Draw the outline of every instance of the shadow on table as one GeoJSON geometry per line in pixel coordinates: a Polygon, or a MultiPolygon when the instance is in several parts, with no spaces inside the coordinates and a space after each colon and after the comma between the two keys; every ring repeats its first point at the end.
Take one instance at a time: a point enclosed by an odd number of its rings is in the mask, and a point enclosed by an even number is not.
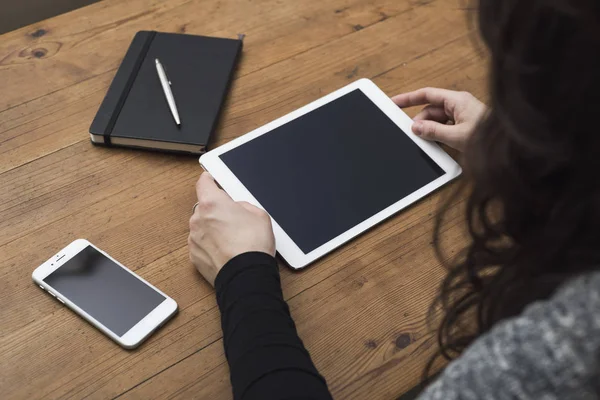
{"type": "Polygon", "coordinates": [[[418,384],[407,392],[398,397],[396,400],[412,400],[416,399],[421,392],[422,388],[420,384],[418,384]]]}
{"type": "MultiPolygon", "coordinates": [[[[418,384],[403,394],[399,396],[396,400],[414,400],[418,398],[419,394],[423,391],[423,387],[421,383],[418,383],[418,384]]],[[[429,383],[433,382],[439,377],[440,373],[439,371],[431,375],[429,379],[429,383]]],[[[424,386],[427,387],[427,384],[424,386]]]]}
{"type": "Polygon", "coordinates": [[[0,0],[0,34],[8,32],[69,11],[97,2],[99,0],[4,0],[0,0]]]}

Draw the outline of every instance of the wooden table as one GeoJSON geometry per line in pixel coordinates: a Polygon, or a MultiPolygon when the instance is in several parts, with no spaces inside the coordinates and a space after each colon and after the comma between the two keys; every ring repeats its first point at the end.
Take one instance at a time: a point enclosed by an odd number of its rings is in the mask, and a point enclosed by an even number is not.
{"type": "MultiPolygon", "coordinates": [[[[107,0],[0,36],[0,386],[2,399],[62,398],[180,398],[231,399],[228,368],[223,352],[220,318],[212,288],[203,281],[188,260],[186,240],[191,207],[195,201],[194,184],[200,172],[197,158],[93,147],[88,138],[88,127],[135,32],[144,29],[230,37],[246,33],[244,53],[215,141],[218,146],[361,77],[371,78],[390,95],[428,85],[473,91],[476,95],[484,95],[485,61],[475,47],[464,0],[171,0],[107,0]],[[177,300],[181,313],[136,351],[125,351],[31,283],[31,272],[48,257],[76,238],[87,238],[177,300]]],[[[419,382],[423,366],[436,347],[425,316],[444,271],[431,248],[432,221],[446,188],[350,243],[299,274],[281,266],[284,291],[300,333],[336,399],[394,399],[419,382]]],[[[449,252],[455,251],[464,243],[459,230],[459,200],[451,213],[446,235],[449,252]]]]}

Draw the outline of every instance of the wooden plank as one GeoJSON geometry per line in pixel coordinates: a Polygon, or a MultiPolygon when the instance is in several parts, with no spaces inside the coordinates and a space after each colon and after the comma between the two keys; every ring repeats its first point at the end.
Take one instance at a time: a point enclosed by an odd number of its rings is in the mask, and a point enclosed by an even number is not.
{"type": "MultiPolygon", "coordinates": [[[[221,336],[212,290],[204,283],[187,262],[187,249],[183,248],[153,262],[137,271],[145,278],[156,284],[175,298],[181,306],[181,314],[139,350],[131,354],[123,351],[111,343],[98,332],[27,282],[24,289],[31,298],[26,305],[36,310],[41,309],[40,315],[24,327],[3,337],[0,341],[0,352],[5,360],[15,366],[11,373],[11,378],[36,371],[40,387],[36,388],[20,385],[14,388],[20,390],[18,397],[39,395],[45,397],[81,396],[79,392],[55,392],[57,385],[69,384],[64,390],[79,386],[90,390],[99,385],[105,396],[107,391],[118,390],[132,381],[143,380],[137,376],[163,369],[221,336]],[[54,360],[54,368],[50,370],[45,369],[48,360],[54,360]],[[48,347],[48,342],[60,344],[48,347]]],[[[337,257],[314,267],[330,275],[358,261],[368,264],[376,260],[377,252],[364,253],[363,249],[372,249],[385,241],[386,252],[393,253],[396,245],[411,235],[410,230],[416,226],[422,226],[436,206],[434,202],[424,202],[398,221],[391,221],[383,226],[378,231],[360,238],[353,246],[340,251],[337,257]],[[403,231],[407,235],[390,241],[390,235],[403,231]]],[[[286,297],[291,297],[304,288],[322,280],[323,274],[315,274],[312,282],[305,281],[303,287],[295,286],[289,282],[300,275],[283,270],[286,297]]],[[[102,238],[91,237],[92,242],[98,243],[102,238]]],[[[132,251],[126,243],[122,251],[132,251]]],[[[4,386],[6,391],[11,386],[4,386]]],[[[112,242],[111,249],[116,247],[112,242]]]]}
{"type": "MultiPolygon", "coordinates": [[[[131,398],[231,398],[228,373],[222,350],[219,316],[212,289],[201,279],[187,259],[187,224],[199,167],[195,158],[91,147],[83,133],[113,72],[109,71],[69,85],[70,74],[66,73],[58,84],[42,82],[43,89],[34,88],[36,80],[21,80],[26,94],[9,93],[15,107],[0,113],[0,153],[4,151],[0,177],[0,322],[0,383],[5,398],[106,398],[121,395],[131,398]],[[124,351],[30,283],[30,273],[40,263],[75,237],[86,237],[172,296],[180,303],[180,314],[135,352],[124,351]],[[44,129],[67,138],[56,146],[42,134],[44,129]]],[[[237,79],[216,142],[223,143],[361,77],[370,77],[390,95],[427,85],[469,90],[481,96],[484,92],[484,61],[474,51],[459,1],[425,3],[339,0],[332,2],[281,3],[277,12],[240,3],[255,39],[237,79]],[[260,28],[265,12],[269,17],[260,28]]],[[[299,274],[282,267],[282,284],[303,339],[337,398],[391,398],[415,385],[425,361],[434,349],[424,317],[443,271],[430,248],[431,221],[447,188],[379,226],[299,274]]],[[[135,0],[121,12],[116,2],[108,0],[74,14],[79,19],[60,17],[46,22],[65,37],[82,35],[62,61],[68,61],[92,40],[103,40],[117,47],[128,28],[135,32],[140,24],[172,27],[190,20],[185,29],[198,33],[203,19],[240,18],[231,2],[207,3],[207,15],[191,16],[201,2],[154,3],[135,0]],[[142,5],[152,12],[141,16],[142,5]],[[120,23],[111,25],[118,14],[120,23]],[[62,28],[70,20],[71,29],[62,28]]],[[[460,198],[446,237],[450,249],[457,250],[464,241],[459,224],[460,198]]],[[[23,46],[23,38],[14,32],[3,48],[23,46]]],[[[14,76],[41,76],[29,66],[14,76]]]]}
{"type": "MultiPolygon", "coordinates": [[[[393,398],[408,390],[419,382],[424,365],[434,350],[435,344],[425,320],[426,312],[438,286],[430,284],[439,280],[444,272],[437,267],[428,246],[432,226],[419,224],[409,228],[405,236],[395,237],[388,229],[384,232],[392,248],[382,252],[382,242],[351,244],[356,248],[362,248],[385,254],[383,258],[370,265],[370,259],[359,256],[346,263],[338,257],[331,262],[342,264],[342,269],[335,269],[335,277],[329,276],[291,299],[290,305],[302,337],[317,365],[328,380],[335,398],[393,398]],[[407,247],[416,249],[406,257],[402,248],[407,245],[404,240],[416,237],[419,243],[409,242],[407,247]],[[330,295],[330,291],[336,291],[337,299],[330,295]]],[[[173,396],[183,398],[229,398],[228,382],[216,378],[228,373],[227,366],[219,363],[220,355],[213,360],[216,349],[207,349],[193,355],[126,393],[125,398],[163,398],[173,396]],[[214,364],[214,370],[196,375],[194,366],[214,364]],[[183,385],[169,385],[173,379],[194,383],[183,385]]],[[[412,72],[421,70],[432,85],[440,86],[449,80],[460,89],[476,92],[482,89],[483,70],[479,64],[473,64],[470,68],[461,63],[441,74],[432,72],[452,64],[452,57],[464,60],[472,42],[466,38],[444,49],[429,55],[421,62],[410,63],[391,71],[376,80],[379,85],[388,80],[395,84],[404,76],[414,76],[412,72]],[[433,66],[432,71],[422,71],[424,63],[433,66]],[[464,80],[449,78],[460,71],[464,80]]],[[[312,280],[310,274],[297,274],[283,268],[282,273],[286,293],[307,284],[305,277],[312,280]]],[[[455,228],[445,234],[449,249],[458,249],[463,242],[461,229],[455,228]]],[[[332,269],[320,265],[310,272],[330,274],[332,269]]],[[[392,221],[392,226],[403,226],[406,222],[392,221]]],[[[210,346],[221,350],[222,345],[220,341],[210,346]]],[[[479,59],[475,57],[470,61],[475,62],[479,59]]]]}
{"type": "MultiPolygon", "coordinates": [[[[177,2],[167,2],[170,11],[152,12],[155,7],[138,0],[127,3],[120,21],[112,22],[115,17],[108,13],[100,13],[94,19],[94,25],[85,24],[63,27],[61,18],[39,25],[46,33],[38,38],[30,38],[30,27],[8,35],[5,44],[0,45],[0,68],[7,81],[5,104],[0,102],[0,134],[0,154],[4,161],[0,167],[0,173],[44,155],[88,138],[89,125],[135,32],[153,26],[160,30],[230,37],[237,32],[246,32],[244,53],[238,74],[241,77],[348,34],[410,9],[411,5],[406,1],[393,2],[382,0],[366,3],[360,0],[341,0],[329,3],[317,0],[303,1],[301,16],[293,2],[264,1],[260,7],[260,19],[247,17],[256,7],[253,3],[236,1],[220,2],[219,18],[207,10],[215,7],[203,2],[190,2],[177,6],[177,2]],[[41,49],[55,50],[39,58],[30,55],[41,49]],[[77,60],[77,74],[73,70],[72,62],[67,60],[77,60]],[[37,85],[26,84],[31,78],[42,83],[37,85]],[[27,48],[22,48],[23,33],[27,38],[27,48]],[[139,9],[149,10],[140,14],[139,9]],[[22,98],[34,98],[26,102],[22,98]]],[[[88,12],[102,4],[89,6],[88,12]]]]}
{"type": "MultiPolygon", "coordinates": [[[[67,338],[74,324],[86,333],[73,343],[69,344],[70,354],[79,354],[78,347],[91,343],[90,353],[83,353],[80,362],[93,369],[85,372],[78,368],[71,372],[56,369],[48,377],[51,386],[56,376],[64,376],[67,383],[90,385],[91,376],[97,376],[99,370],[108,375],[97,382],[92,382],[90,390],[96,385],[123,381],[109,390],[115,390],[111,395],[139,380],[138,374],[152,376],[152,372],[166,367],[180,358],[197,351],[198,347],[221,335],[215,309],[212,315],[204,315],[208,303],[214,308],[211,291],[195,276],[191,267],[180,269],[188,262],[185,248],[169,255],[166,260],[160,259],[144,268],[140,267],[179,243],[184,243],[186,228],[184,223],[168,224],[168,220],[183,220],[187,217],[189,202],[176,201],[180,193],[166,199],[175,202],[171,208],[158,207],[141,210],[136,217],[112,228],[110,232],[119,232],[116,238],[100,233],[90,232],[92,241],[109,250],[114,255],[174,296],[183,308],[181,314],[151,341],[161,349],[143,347],[140,351],[159,355],[154,357],[136,357],[135,376],[124,374],[132,365],[127,363],[123,367],[115,368],[124,362],[120,357],[122,352],[111,344],[100,334],[81,322],[67,310],[60,308],[29,285],[21,288],[37,315],[25,315],[25,321],[32,320],[39,321],[28,335],[22,330],[15,333],[24,344],[38,336],[54,321],[62,321],[58,326],[52,326],[56,340],[67,338]],[[153,213],[158,209],[165,217],[158,225],[165,224],[160,236],[154,232],[146,233],[147,227],[140,220],[153,213]],[[123,226],[136,227],[133,232],[119,233],[123,226]],[[103,360],[110,360],[110,365],[100,368],[95,365],[103,360]],[[134,243],[146,243],[147,248],[133,249],[134,243]],[[162,247],[159,242],[165,238],[174,238],[162,247]],[[183,215],[173,218],[176,210],[183,211],[183,215]],[[61,315],[49,315],[49,308],[61,315]],[[182,336],[176,336],[172,331],[182,331],[182,336]],[[180,225],[173,229],[165,229],[173,225],[180,225]],[[98,354],[106,354],[105,358],[98,358],[98,354]],[[133,243],[131,237],[137,238],[133,243]],[[199,304],[193,303],[201,299],[199,304]]],[[[352,253],[352,259],[370,260],[364,256],[365,249],[371,249],[390,235],[390,229],[409,228],[422,223],[413,219],[421,215],[432,213],[438,206],[433,198],[377,229],[374,237],[370,234],[361,238],[329,259],[317,265],[305,274],[294,274],[285,268],[282,272],[287,297],[291,297],[312,283],[328,278],[333,272],[344,268],[347,262],[347,252],[352,253]]],[[[45,343],[39,343],[40,348],[29,345],[25,352],[8,339],[0,342],[18,352],[19,357],[14,363],[19,365],[18,359],[28,359],[36,354],[40,364],[35,369],[42,369],[48,359],[56,359],[63,352],[62,348],[44,349],[45,343]]],[[[126,208],[132,205],[127,199],[140,190],[135,187],[122,196],[112,199],[117,203],[126,203],[123,208],[114,210],[114,214],[127,213],[126,208]]],[[[99,205],[87,214],[83,213],[73,222],[77,225],[88,219],[92,226],[103,223],[94,221],[94,212],[103,208],[99,205]]],[[[166,193],[184,186],[186,182],[175,180],[174,185],[166,188],[166,193]]],[[[52,227],[38,235],[40,239],[49,236],[52,227]]],[[[160,183],[152,181],[143,184],[148,187],[155,187],[160,183]]],[[[54,237],[55,246],[61,246],[62,237],[54,237]]],[[[15,246],[15,251],[30,239],[26,239],[15,246]]],[[[22,306],[13,311],[20,316],[23,311],[22,306]]],[[[64,392],[52,392],[55,397],[63,397],[64,392]]],[[[50,254],[54,249],[47,249],[40,254],[50,254]]],[[[23,280],[27,279],[28,270],[23,273],[23,280]]],[[[159,198],[148,203],[161,203],[159,198]]],[[[73,396],[78,397],[80,393],[76,392],[73,396]]],[[[393,246],[390,252],[397,251],[393,246]]],[[[193,192],[190,185],[189,195],[193,192]]],[[[143,196],[140,201],[147,201],[143,196]]],[[[125,357],[129,362],[132,357],[125,357]]],[[[103,385],[104,390],[110,389],[103,385]]]]}
{"type": "MultiPolygon", "coordinates": [[[[224,129],[216,136],[215,145],[221,144],[304,104],[361,76],[372,76],[409,61],[421,55],[421,45],[417,42],[403,40],[407,32],[413,31],[418,39],[431,41],[433,47],[442,47],[465,36],[465,32],[457,33],[450,39],[435,29],[435,25],[444,26],[462,24],[463,15],[459,12],[444,14],[437,20],[428,17],[428,10],[421,8],[403,14],[324,46],[259,71],[239,80],[239,84],[232,94],[230,109],[226,110],[224,129]],[[334,62],[352,51],[362,54],[362,59],[355,55],[341,62],[334,62]],[[404,26],[390,37],[389,30],[397,24],[404,26]],[[290,76],[297,76],[294,82],[290,82],[290,76]],[[425,37],[419,38],[420,31],[425,37]],[[381,54],[387,54],[383,60],[381,54]]],[[[48,223],[63,218],[64,214],[77,210],[74,204],[67,208],[61,208],[61,213],[54,209],[40,209],[36,211],[45,216],[48,223]]],[[[20,223],[10,223],[5,231],[6,238],[0,237],[0,244],[19,234],[23,235],[27,219],[20,219],[20,223]]],[[[6,199],[18,199],[25,213],[36,212],[35,208],[21,200],[20,194],[9,188],[3,192],[6,199]]],[[[17,182],[13,189],[20,187],[21,182],[29,177],[13,178],[10,173],[6,180],[17,182]]],[[[29,175],[38,174],[36,162],[27,168],[29,175]]],[[[40,176],[40,181],[47,182],[54,177],[54,170],[46,171],[52,178],[40,176]]],[[[41,196],[45,193],[44,188],[36,188],[32,195],[41,196]]],[[[12,216],[7,211],[0,211],[0,217],[7,220],[12,216]]],[[[65,192],[62,199],[74,199],[65,192]]],[[[46,184],[47,190],[55,190],[46,184]]],[[[89,203],[80,205],[87,208],[89,203]]],[[[402,81],[398,80],[398,90],[402,81]]],[[[4,207],[0,200],[0,210],[4,207]]],[[[455,65],[461,60],[454,60],[455,65]]]]}
{"type": "MultiPolygon", "coordinates": [[[[7,383],[36,371],[38,387],[23,385],[3,387],[9,397],[79,398],[88,395],[109,397],[148,377],[220,338],[219,316],[215,306],[212,292],[186,262],[187,253],[185,248],[151,264],[140,271],[142,276],[153,282],[176,298],[181,307],[180,315],[163,329],[138,351],[131,353],[124,352],[52,299],[40,293],[32,297],[41,297],[39,307],[47,309],[44,316],[0,341],[0,351],[4,360],[15,366],[7,383]],[[53,369],[47,369],[48,360],[53,360],[53,369]],[[164,282],[157,278],[161,276],[169,275],[164,282]]],[[[419,205],[410,218],[390,222],[378,232],[373,232],[361,238],[354,248],[345,249],[334,259],[314,267],[327,269],[330,275],[324,282],[325,288],[316,292],[304,291],[299,303],[291,302],[293,313],[300,309],[306,310],[306,315],[320,318],[325,325],[305,325],[306,321],[298,318],[298,326],[310,349],[314,351],[317,364],[321,359],[318,355],[330,345],[310,347],[313,340],[327,341],[329,336],[317,333],[325,329],[344,330],[348,341],[357,331],[343,329],[344,323],[328,314],[337,310],[323,305],[331,303],[330,294],[339,296],[338,291],[350,282],[358,289],[364,279],[354,277],[357,271],[369,267],[374,273],[364,272],[367,279],[376,279],[380,268],[395,268],[393,261],[407,252],[415,252],[427,260],[431,258],[430,251],[415,251],[410,243],[416,228],[421,231],[420,240],[427,246],[429,242],[428,230],[432,217],[422,209],[433,211],[436,205],[428,202],[419,205]],[[367,254],[361,249],[370,249],[367,254]]],[[[437,276],[432,275],[428,263],[420,259],[411,263],[415,273],[423,274],[426,280],[418,284],[430,284],[437,276]]],[[[357,300],[349,297],[346,303],[339,303],[347,313],[354,313],[357,300]]],[[[409,303],[403,312],[409,311],[412,318],[422,319],[422,310],[411,311],[415,303],[409,303]]],[[[288,275],[284,281],[286,298],[294,296],[287,284],[292,276],[288,275]]],[[[388,325],[399,325],[403,319],[387,319],[388,325]]],[[[373,339],[384,333],[377,329],[369,332],[373,339]]],[[[406,274],[407,281],[419,281],[406,274]]],[[[405,274],[401,267],[394,272],[405,274]]],[[[424,299],[428,300],[428,293],[422,293],[424,299]]],[[[362,292],[359,296],[371,300],[362,292]]],[[[316,319],[307,322],[319,323],[316,319]]]]}
{"type": "MultiPolygon", "coordinates": [[[[38,163],[32,163],[17,171],[4,174],[0,187],[3,198],[12,208],[0,211],[0,218],[4,221],[2,244],[12,240],[6,250],[5,262],[21,266],[25,260],[11,260],[12,253],[21,255],[22,241],[15,241],[14,237],[24,237],[28,232],[37,231],[44,237],[55,237],[53,250],[47,250],[46,254],[51,254],[65,242],[65,237],[55,232],[56,228],[39,229],[68,218],[81,227],[85,221],[102,227],[113,216],[118,216],[112,226],[123,219],[122,215],[135,217],[146,214],[146,210],[138,206],[147,200],[138,200],[142,176],[161,172],[160,163],[179,163],[183,166],[176,171],[182,175],[179,182],[168,175],[154,179],[151,188],[162,188],[176,186],[169,194],[178,195],[189,204],[193,204],[193,183],[199,171],[196,160],[128,151],[115,151],[94,147],[84,142],[76,147],[53,154],[38,163]],[[98,163],[103,154],[112,158],[110,162],[98,163]],[[19,215],[11,213],[14,207],[20,207],[19,215]],[[19,206],[14,206],[10,199],[17,199],[19,206]],[[82,166],[81,159],[91,160],[82,166]],[[54,164],[59,164],[61,169],[57,172],[54,164]],[[60,181],[62,175],[68,177],[60,181]],[[69,184],[71,178],[75,183],[69,184]]],[[[245,111],[243,99],[250,95],[242,93],[240,100],[244,124],[250,124],[248,114],[266,114],[265,122],[312,100],[319,96],[319,88],[325,85],[340,87],[350,79],[338,72],[340,67],[334,66],[330,76],[325,75],[314,83],[314,91],[307,85],[298,86],[298,92],[306,94],[299,100],[283,93],[290,85],[285,82],[277,83],[276,77],[268,83],[274,92],[272,96],[264,95],[272,101],[266,106],[260,105],[245,111]],[[270,105],[278,105],[278,101],[290,104],[283,112],[270,105]]],[[[272,75],[287,76],[294,64],[303,63],[310,66],[306,59],[312,60],[313,65],[319,65],[321,49],[314,54],[309,52],[285,65],[257,72],[258,80],[270,79],[272,75]]],[[[333,56],[341,55],[358,44],[369,44],[371,36],[359,36],[362,43],[349,39],[344,43],[331,44],[333,56]]],[[[385,49],[394,54],[402,54],[406,52],[404,43],[397,40],[395,49],[385,49]]],[[[179,226],[186,226],[188,207],[183,207],[180,214],[179,226]]],[[[155,202],[161,202],[161,193],[153,193],[148,189],[148,196],[155,202]]],[[[398,24],[405,24],[415,16],[408,14],[399,17],[398,24]]],[[[26,261],[32,265],[43,261],[44,253],[39,258],[26,261]]],[[[387,27],[380,29],[381,36],[388,36],[387,27]]],[[[467,65],[468,59],[456,57],[467,65]]],[[[371,63],[371,59],[365,56],[364,63],[371,63]]],[[[398,64],[407,59],[399,56],[398,64]]],[[[66,233],[74,234],[70,228],[66,233]]],[[[422,22],[418,19],[413,26],[422,22]]],[[[427,24],[422,29],[429,30],[427,24]]],[[[394,25],[394,21],[386,22],[394,25]]]]}
{"type": "MultiPolygon", "coordinates": [[[[335,398],[384,399],[397,396],[410,388],[420,378],[424,361],[429,358],[436,346],[426,321],[428,307],[436,289],[432,282],[437,282],[443,273],[430,248],[431,219],[404,232],[390,235],[373,246],[369,255],[352,258],[331,276],[299,294],[288,301],[301,336],[319,370],[326,378],[335,398]],[[374,379],[384,375],[386,379],[374,379]]],[[[204,350],[194,354],[126,393],[125,398],[231,398],[227,383],[214,378],[228,373],[226,365],[222,363],[222,341],[220,340],[204,350]],[[186,386],[168,384],[174,380],[186,381],[186,386]],[[202,372],[198,373],[195,366],[202,366],[202,372]]],[[[450,247],[457,249],[461,242],[456,240],[462,232],[455,224],[446,234],[452,239],[450,247]]],[[[460,214],[455,206],[453,218],[457,218],[460,214]]]]}

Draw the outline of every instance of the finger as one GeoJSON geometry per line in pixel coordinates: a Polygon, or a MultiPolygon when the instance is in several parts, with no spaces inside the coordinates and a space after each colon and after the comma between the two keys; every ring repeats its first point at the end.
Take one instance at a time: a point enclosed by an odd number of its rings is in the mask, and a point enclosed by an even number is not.
{"type": "Polygon", "coordinates": [[[230,197],[221,189],[217,185],[213,178],[208,172],[204,172],[200,177],[196,185],[196,190],[198,201],[208,200],[221,201],[232,201],[230,197]]]}
{"type": "Polygon", "coordinates": [[[416,91],[398,95],[392,98],[395,104],[402,108],[420,105],[431,104],[435,106],[444,106],[445,101],[456,101],[460,94],[460,92],[436,88],[424,88],[416,91]]]}
{"type": "Polygon", "coordinates": [[[425,120],[429,120],[441,123],[446,123],[450,119],[445,112],[444,108],[438,106],[428,105],[418,114],[413,118],[414,121],[425,120]]]}
{"type": "Polygon", "coordinates": [[[438,141],[447,144],[452,145],[459,135],[457,133],[457,125],[447,125],[432,121],[416,121],[412,128],[414,133],[424,139],[432,141],[438,141]]]}

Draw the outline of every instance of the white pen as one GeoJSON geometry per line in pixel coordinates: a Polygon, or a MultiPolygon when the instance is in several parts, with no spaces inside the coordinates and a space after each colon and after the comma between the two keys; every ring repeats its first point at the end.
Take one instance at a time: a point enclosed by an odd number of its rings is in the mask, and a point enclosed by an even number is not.
{"type": "Polygon", "coordinates": [[[155,59],[156,67],[159,78],[167,101],[175,121],[178,126],[180,125],[180,120],[174,97],[171,88],[171,83],[168,79],[165,71],[159,59],[155,59]]]}

